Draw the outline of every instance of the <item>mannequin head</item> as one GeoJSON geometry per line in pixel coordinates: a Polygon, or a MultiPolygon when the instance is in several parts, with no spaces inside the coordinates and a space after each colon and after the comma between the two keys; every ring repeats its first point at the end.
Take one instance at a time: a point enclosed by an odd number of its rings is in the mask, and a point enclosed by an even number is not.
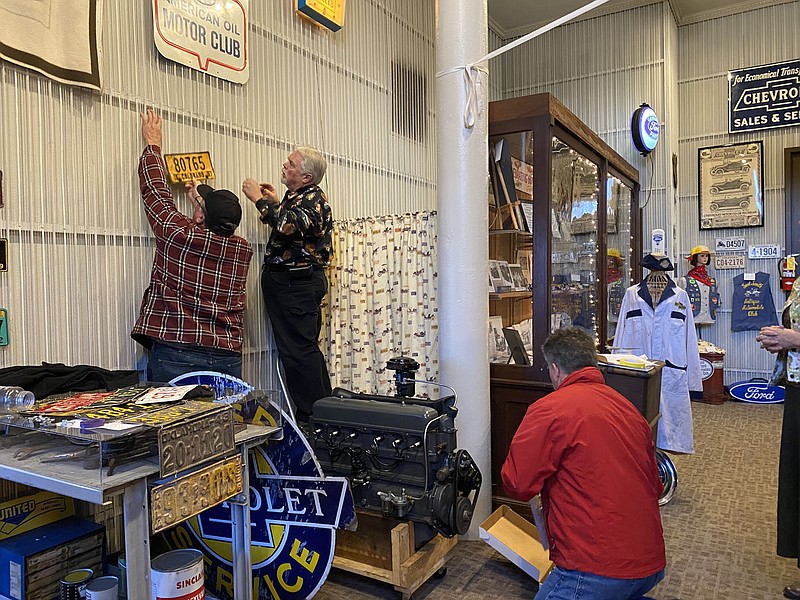
{"type": "Polygon", "coordinates": [[[692,266],[707,266],[710,262],[711,251],[707,246],[701,245],[697,245],[692,249],[690,254],[685,256],[692,266]]]}
{"type": "Polygon", "coordinates": [[[609,248],[607,251],[607,269],[620,269],[624,262],[622,257],[620,251],[615,248],[609,248]]]}

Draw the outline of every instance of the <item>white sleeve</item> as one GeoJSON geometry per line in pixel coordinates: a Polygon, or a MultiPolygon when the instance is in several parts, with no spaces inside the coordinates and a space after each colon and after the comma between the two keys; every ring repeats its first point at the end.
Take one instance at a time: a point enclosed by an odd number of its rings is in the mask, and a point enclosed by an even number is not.
{"type": "Polygon", "coordinates": [[[631,302],[630,297],[630,287],[626,292],[623,298],[615,331],[613,346],[616,348],[625,347],[625,327],[627,320],[625,316],[629,310],[629,306],[631,302]]]}
{"type": "Polygon", "coordinates": [[[688,299],[688,295],[684,293],[687,307],[686,332],[687,381],[688,381],[689,390],[701,392],[703,391],[701,370],[699,352],[695,325],[690,303],[688,299]]]}

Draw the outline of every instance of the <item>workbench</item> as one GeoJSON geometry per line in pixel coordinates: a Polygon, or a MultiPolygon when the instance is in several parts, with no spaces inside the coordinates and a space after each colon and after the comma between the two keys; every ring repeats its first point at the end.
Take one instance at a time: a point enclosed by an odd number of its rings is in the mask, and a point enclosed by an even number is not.
{"type": "MultiPolygon", "coordinates": [[[[98,505],[106,503],[116,496],[122,497],[127,575],[127,592],[129,600],[151,600],[150,573],[150,537],[148,483],[158,478],[159,472],[158,456],[143,458],[118,466],[110,476],[107,467],[86,470],[81,461],[46,462],[60,449],[54,445],[52,449],[22,457],[14,457],[15,451],[6,450],[0,453],[0,478],[98,505]]],[[[235,445],[242,458],[244,481],[242,497],[230,501],[233,545],[241,551],[233,553],[234,586],[237,600],[251,600],[250,550],[248,484],[248,457],[250,449],[265,442],[282,430],[278,427],[247,425],[245,429],[235,435],[235,445]]]]}

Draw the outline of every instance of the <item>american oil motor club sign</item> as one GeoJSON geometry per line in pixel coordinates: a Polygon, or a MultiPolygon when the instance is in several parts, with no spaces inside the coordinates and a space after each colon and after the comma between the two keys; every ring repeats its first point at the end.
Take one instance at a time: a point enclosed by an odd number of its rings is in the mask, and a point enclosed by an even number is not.
{"type": "Polygon", "coordinates": [[[248,19],[248,0],[153,0],[154,35],[156,48],[166,58],[200,71],[235,83],[244,84],[249,78],[249,65],[247,39],[248,19]]]}
{"type": "Polygon", "coordinates": [[[800,125],[800,60],[795,60],[732,71],[728,73],[729,85],[729,132],[734,133],[800,125]]]}

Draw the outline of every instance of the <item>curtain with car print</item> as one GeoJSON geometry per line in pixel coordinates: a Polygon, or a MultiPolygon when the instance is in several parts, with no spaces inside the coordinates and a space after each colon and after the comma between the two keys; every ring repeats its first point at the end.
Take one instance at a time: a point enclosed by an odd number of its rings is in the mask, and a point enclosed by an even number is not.
{"type": "MultiPolygon", "coordinates": [[[[412,358],[421,365],[415,379],[436,380],[439,374],[438,351],[438,319],[436,239],[437,221],[436,212],[425,212],[338,221],[334,222],[332,264],[328,272],[330,288],[323,307],[326,322],[323,327],[321,346],[327,359],[333,387],[342,387],[356,392],[394,395],[393,372],[386,369],[388,359],[401,355],[412,358]]],[[[430,395],[430,389],[417,385],[417,395],[430,395]]]]}

